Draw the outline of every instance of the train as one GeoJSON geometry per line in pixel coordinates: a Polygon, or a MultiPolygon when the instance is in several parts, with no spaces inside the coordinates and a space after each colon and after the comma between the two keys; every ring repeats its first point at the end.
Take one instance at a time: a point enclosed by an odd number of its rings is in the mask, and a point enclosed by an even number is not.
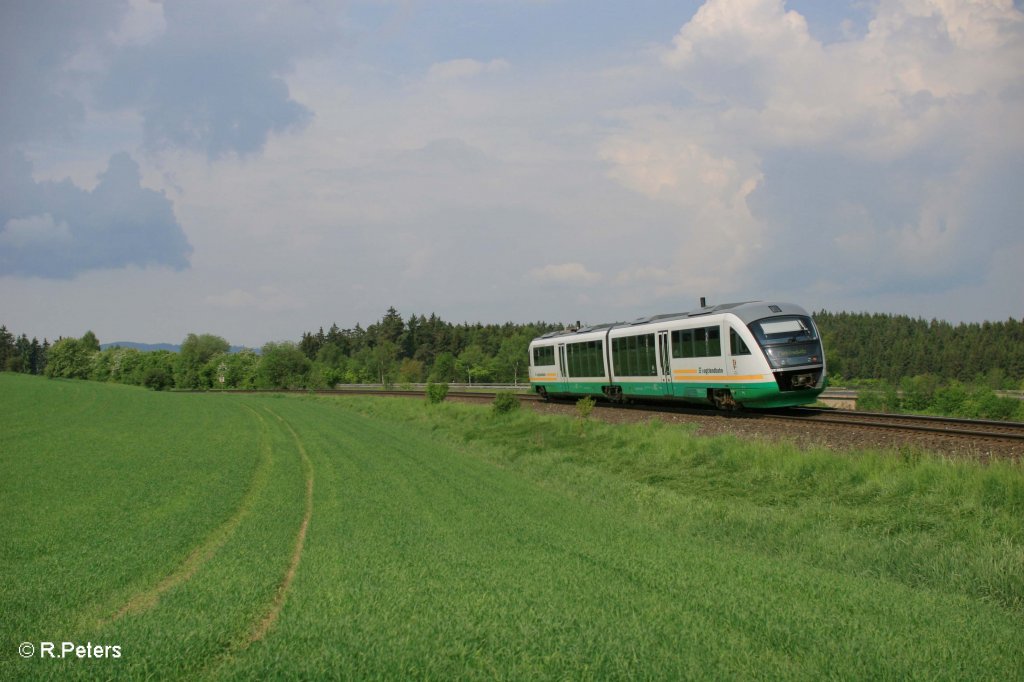
{"type": "Polygon", "coordinates": [[[791,303],[760,301],[706,305],[702,298],[700,308],[689,312],[644,317],[628,322],[573,327],[539,336],[529,343],[529,378],[532,391],[544,398],[579,398],[587,396],[618,402],[637,400],[662,400],[711,406],[723,409],[792,407],[814,403],[827,386],[826,363],[820,336],[812,318],[802,307],[791,303]]]}

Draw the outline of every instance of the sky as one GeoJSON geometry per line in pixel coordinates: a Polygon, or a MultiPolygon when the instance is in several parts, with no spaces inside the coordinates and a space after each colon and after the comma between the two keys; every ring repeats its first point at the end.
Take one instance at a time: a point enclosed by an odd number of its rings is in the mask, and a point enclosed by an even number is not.
{"type": "Polygon", "coordinates": [[[1024,318],[1024,14],[1021,0],[630,0],[394,0],[217,0],[6,0],[0,14],[0,324],[31,337],[79,336],[91,328],[101,341],[179,342],[189,333],[215,333],[240,346],[292,339],[321,326],[371,324],[392,305],[404,315],[436,313],[450,322],[609,321],[694,309],[699,301],[786,300],[812,310],[880,312],[967,322],[1024,318]]]}

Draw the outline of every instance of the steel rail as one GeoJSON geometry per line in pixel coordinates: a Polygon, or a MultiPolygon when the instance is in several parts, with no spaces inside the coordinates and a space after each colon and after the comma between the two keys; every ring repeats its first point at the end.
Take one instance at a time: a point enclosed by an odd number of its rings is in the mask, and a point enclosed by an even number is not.
{"type": "Polygon", "coordinates": [[[976,419],[954,418],[924,415],[878,413],[868,412],[822,410],[813,408],[790,408],[791,414],[772,415],[778,418],[811,422],[912,431],[967,437],[975,437],[993,440],[1024,440],[1024,423],[976,419]]]}

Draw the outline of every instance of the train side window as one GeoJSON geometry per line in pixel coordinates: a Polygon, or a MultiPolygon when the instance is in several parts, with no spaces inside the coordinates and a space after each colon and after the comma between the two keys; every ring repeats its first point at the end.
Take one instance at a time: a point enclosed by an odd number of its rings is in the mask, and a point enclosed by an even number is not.
{"type": "Polygon", "coordinates": [[[601,376],[605,374],[604,365],[603,346],[603,342],[599,341],[593,341],[589,343],[590,349],[590,372],[589,376],[601,376]]]}
{"type": "Polygon", "coordinates": [[[716,326],[705,328],[707,341],[706,350],[706,357],[717,357],[722,356],[720,336],[720,328],[716,326]]]}
{"type": "Polygon", "coordinates": [[[604,361],[602,353],[602,341],[590,341],[567,344],[567,351],[568,377],[595,377],[604,375],[604,361]]]}
{"type": "MultiPolygon", "coordinates": [[[[656,359],[656,347],[654,334],[648,334],[612,339],[612,362],[616,374],[622,376],[651,376],[657,374],[656,359]]],[[[602,346],[599,341],[595,345],[598,353],[600,354],[602,346]]],[[[599,360],[602,369],[600,373],[603,374],[603,357],[599,355],[599,360]]]]}
{"type": "Polygon", "coordinates": [[[690,358],[695,357],[694,348],[694,330],[677,330],[672,333],[673,358],[690,358]]]}
{"type": "Polygon", "coordinates": [[[698,328],[693,330],[694,346],[693,357],[707,357],[707,341],[706,334],[707,328],[698,328]]]}
{"type": "Polygon", "coordinates": [[[750,355],[751,353],[749,349],[743,340],[736,331],[736,330],[730,327],[730,346],[731,354],[735,356],[738,355],[750,355]]]}
{"type": "Polygon", "coordinates": [[[554,346],[539,346],[534,348],[534,366],[545,366],[554,365],[555,363],[554,346]]]}
{"type": "Polygon", "coordinates": [[[681,330],[678,350],[674,350],[674,357],[681,358],[721,357],[720,327],[715,326],[698,328],[690,330],[681,330]]]}
{"type": "Polygon", "coordinates": [[[644,336],[646,349],[645,364],[645,375],[650,376],[656,376],[657,372],[656,343],[654,334],[649,334],[644,336]]]}

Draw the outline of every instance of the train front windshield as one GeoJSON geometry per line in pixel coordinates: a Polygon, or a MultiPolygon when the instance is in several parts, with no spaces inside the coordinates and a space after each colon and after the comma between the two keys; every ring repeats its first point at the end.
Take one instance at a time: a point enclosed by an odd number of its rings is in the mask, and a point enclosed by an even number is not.
{"type": "Polygon", "coordinates": [[[822,364],[823,356],[820,340],[809,317],[803,316],[781,316],[758,320],[748,325],[766,355],[770,365],[776,369],[784,369],[822,364]]]}

